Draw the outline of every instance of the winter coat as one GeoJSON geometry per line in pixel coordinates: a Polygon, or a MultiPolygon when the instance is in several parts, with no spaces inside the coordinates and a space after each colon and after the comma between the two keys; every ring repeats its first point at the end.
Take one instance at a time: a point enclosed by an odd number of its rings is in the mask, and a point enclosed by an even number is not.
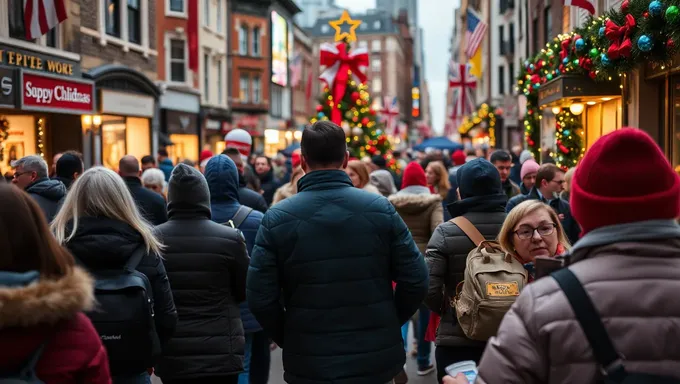
{"type": "Polygon", "coordinates": [[[124,180],[141,214],[147,221],[153,225],[159,225],[167,221],[167,212],[165,199],[159,194],[144,187],[138,177],[123,177],[124,180]]]}
{"type": "MultiPolygon", "coordinates": [[[[103,217],[79,217],[75,236],[68,241],[66,246],[76,258],[78,262],[90,271],[105,271],[118,269],[123,270],[124,266],[136,249],[143,245],[143,239],[139,233],[126,223],[116,220],[103,217]]],[[[154,315],[156,330],[162,346],[172,337],[177,323],[177,313],[165,268],[160,256],[155,254],[149,254],[142,259],[136,270],[147,276],[152,287],[154,303],[154,315]]],[[[72,230],[69,227],[67,234],[72,230]]]]}
{"type": "Polygon", "coordinates": [[[383,196],[387,197],[396,193],[397,189],[394,183],[394,179],[389,171],[383,170],[376,170],[371,173],[369,177],[372,185],[376,187],[383,196]]]}
{"type": "Polygon", "coordinates": [[[265,213],[268,208],[268,206],[261,194],[252,190],[247,188],[247,184],[243,175],[239,172],[239,179],[238,200],[240,204],[252,208],[257,211],[265,213]]]}
{"type": "Polygon", "coordinates": [[[373,185],[369,183],[368,183],[361,189],[367,192],[368,192],[380,195],[382,196],[382,195],[378,189],[378,188],[373,185]]]}
{"type": "Polygon", "coordinates": [[[67,194],[67,188],[61,181],[45,178],[36,181],[28,186],[25,191],[36,201],[45,215],[48,222],[51,222],[58,212],[61,205],[60,202],[67,194]]]}
{"type": "Polygon", "coordinates": [[[172,291],[179,319],[174,336],[163,349],[163,355],[156,367],[156,374],[164,380],[181,380],[234,375],[242,371],[245,341],[238,303],[245,300],[245,280],[249,261],[244,238],[239,231],[228,226],[218,224],[210,220],[210,197],[206,187],[205,194],[176,192],[181,196],[174,201],[173,194],[169,194],[169,221],[156,228],[166,247],[164,253],[164,263],[169,278],[172,283],[172,291]]]}
{"type": "Polygon", "coordinates": [[[521,183],[520,186],[520,194],[525,195],[529,194],[531,190],[523,183],[521,183]]]}
{"type": "Polygon", "coordinates": [[[273,198],[272,205],[277,203],[281,201],[294,195],[296,191],[295,190],[295,185],[291,184],[291,182],[288,182],[277,189],[275,193],[273,198]]]}
{"type": "Polygon", "coordinates": [[[552,207],[558,215],[564,215],[564,218],[560,221],[568,238],[571,244],[574,244],[578,241],[581,230],[579,225],[573,217],[570,210],[570,206],[568,202],[559,198],[555,198],[549,201],[539,195],[537,190],[534,186],[528,195],[518,195],[509,200],[506,207],[506,212],[510,212],[514,207],[527,200],[540,200],[552,207]]]}
{"type": "MultiPolygon", "coordinates": [[[[677,341],[680,337],[680,306],[676,295],[680,287],[680,228],[674,220],[657,220],[604,227],[588,232],[571,251],[573,264],[569,267],[587,291],[618,353],[624,357],[625,368],[628,372],[664,375],[680,379],[680,354],[677,341]]],[[[502,321],[496,337],[490,339],[480,364],[478,382],[487,383],[545,383],[556,384],[601,382],[600,368],[596,363],[589,344],[564,293],[552,277],[544,277],[526,286],[502,321]]]]}
{"type": "Polygon", "coordinates": [[[0,272],[0,377],[6,374],[15,373],[23,367],[29,357],[45,342],[45,346],[36,367],[36,375],[46,384],[111,384],[107,354],[97,332],[88,318],[81,311],[89,310],[94,306],[93,281],[84,270],[75,267],[71,272],[58,279],[40,280],[38,272],[17,273],[13,272],[0,272]]]}
{"type": "Polygon", "coordinates": [[[399,192],[387,198],[394,206],[397,212],[404,221],[409,230],[421,253],[424,255],[428,241],[437,227],[443,222],[443,212],[441,202],[441,196],[430,194],[429,189],[426,187],[411,186],[403,189],[399,192]]]}
{"type": "Polygon", "coordinates": [[[284,378],[289,383],[311,384],[324,383],[347,384],[371,384],[388,382],[402,370],[405,358],[400,328],[411,316],[422,302],[427,289],[427,274],[424,260],[403,221],[385,197],[353,187],[350,177],[342,170],[322,170],[309,173],[298,181],[298,193],[270,208],[263,219],[253,251],[247,279],[247,295],[250,308],[268,335],[283,348],[284,378]],[[392,280],[397,283],[396,292],[392,291],[392,280]]]}
{"type": "MultiPolygon", "coordinates": [[[[458,324],[455,313],[450,305],[450,301],[456,294],[456,287],[463,280],[467,257],[470,251],[475,248],[474,244],[460,228],[452,222],[445,222],[436,229],[427,246],[426,257],[430,275],[428,294],[424,302],[428,308],[442,316],[436,340],[436,345],[448,347],[483,346],[484,343],[468,339],[458,324]]],[[[499,233],[506,216],[505,212],[506,196],[500,193],[496,195],[471,197],[456,202],[448,206],[452,217],[462,216],[469,220],[481,233],[488,240],[494,240],[499,233]]]]}
{"type": "MultiPolygon", "coordinates": [[[[219,224],[225,224],[234,217],[240,207],[238,189],[238,172],[233,161],[224,155],[219,155],[212,158],[206,166],[205,177],[209,185],[211,202],[211,220],[219,224]]],[[[252,256],[252,250],[255,243],[255,237],[260,226],[263,216],[261,212],[253,210],[238,228],[244,235],[248,254],[252,256]]],[[[243,325],[245,332],[249,333],[261,330],[260,326],[250,312],[244,300],[240,306],[243,325]]]]}
{"type": "Polygon", "coordinates": [[[521,194],[521,192],[520,187],[508,178],[505,183],[502,184],[502,188],[508,199],[521,194]]]}
{"type": "Polygon", "coordinates": [[[158,167],[164,173],[165,177],[165,181],[168,182],[170,178],[172,171],[174,167],[172,160],[168,158],[165,158],[165,159],[159,162],[158,167]]]}
{"type": "Polygon", "coordinates": [[[257,175],[261,182],[261,189],[264,191],[262,195],[264,198],[268,206],[271,206],[275,192],[282,184],[279,180],[274,177],[273,169],[271,169],[266,173],[261,175],[257,175]]]}

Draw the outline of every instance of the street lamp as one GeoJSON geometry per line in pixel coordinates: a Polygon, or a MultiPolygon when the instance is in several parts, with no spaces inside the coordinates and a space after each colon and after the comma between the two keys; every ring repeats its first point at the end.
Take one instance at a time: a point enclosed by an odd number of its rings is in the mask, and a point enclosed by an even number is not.
{"type": "Polygon", "coordinates": [[[102,121],[102,117],[99,115],[81,115],[81,125],[83,132],[83,156],[85,160],[85,166],[89,167],[98,163],[97,156],[101,147],[99,138],[102,121]]]}

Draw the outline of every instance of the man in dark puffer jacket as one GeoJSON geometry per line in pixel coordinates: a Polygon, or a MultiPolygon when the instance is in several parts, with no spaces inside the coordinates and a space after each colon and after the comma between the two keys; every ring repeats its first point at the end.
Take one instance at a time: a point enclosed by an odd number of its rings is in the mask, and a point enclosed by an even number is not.
{"type": "MultiPolygon", "coordinates": [[[[467,255],[476,246],[457,225],[451,222],[445,222],[437,227],[427,246],[426,255],[430,277],[428,294],[425,303],[432,311],[442,316],[437,335],[435,356],[439,383],[445,374],[444,370],[448,365],[465,360],[474,360],[479,362],[486,343],[471,340],[466,337],[457,322],[455,314],[449,303],[456,294],[456,286],[463,281],[467,255]]],[[[480,158],[470,161],[458,169],[456,174],[461,200],[448,205],[449,212],[453,218],[460,216],[467,218],[489,241],[496,238],[506,217],[505,208],[507,197],[501,190],[501,183],[499,171],[488,161],[480,158]]]]}
{"type": "Polygon", "coordinates": [[[168,189],[169,222],[157,227],[159,234],[167,248],[164,253],[166,270],[170,280],[179,318],[174,337],[165,345],[162,358],[156,368],[156,374],[163,379],[164,384],[181,383],[238,383],[238,372],[243,370],[244,334],[237,302],[245,301],[245,281],[248,263],[245,240],[240,231],[211,221],[210,196],[207,182],[200,172],[186,164],[178,164],[172,171],[168,189]]]}
{"type": "Polygon", "coordinates": [[[298,193],[278,203],[267,211],[257,235],[247,279],[247,298],[251,310],[264,329],[283,350],[285,381],[298,384],[380,384],[390,382],[401,370],[405,360],[400,328],[420,306],[427,290],[427,273],[424,260],[404,223],[386,198],[355,188],[344,170],[349,159],[343,129],[328,121],[320,121],[304,131],[301,142],[302,154],[301,165],[307,174],[298,181],[298,193]],[[392,281],[396,282],[396,292],[392,288],[392,281]]]}

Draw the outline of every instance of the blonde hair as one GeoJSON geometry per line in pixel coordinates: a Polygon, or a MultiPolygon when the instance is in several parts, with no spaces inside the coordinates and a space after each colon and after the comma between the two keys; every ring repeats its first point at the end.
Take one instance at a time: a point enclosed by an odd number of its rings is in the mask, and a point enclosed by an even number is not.
{"type": "Polygon", "coordinates": [[[565,181],[565,186],[567,191],[571,190],[571,182],[577,168],[576,166],[571,168],[565,173],[564,179],[565,181]]]}
{"type": "Polygon", "coordinates": [[[79,217],[94,217],[101,216],[125,222],[138,232],[142,236],[148,252],[153,252],[159,255],[162,250],[163,246],[154,233],[153,226],[143,219],[123,179],[113,171],[103,167],[95,167],[86,171],[75,181],[66,197],[62,207],[50,226],[59,243],[63,245],[69,242],[76,235],[79,217]],[[70,233],[66,233],[70,221],[72,221],[72,228],[70,233]]]}
{"type": "Polygon", "coordinates": [[[451,187],[450,183],[448,179],[448,174],[444,165],[441,161],[433,161],[428,164],[426,168],[431,168],[438,175],[439,181],[436,186],[438,192],[444,200],[446,198],[451,187]]]}
{"type": "Polygon", "coordinates": [[[518,257],[513,243],[515,227],[524,217],[540,209],[544,209],[549,215],[551,219],[556,225],[556,229],[558,237],[558,241],[567,251],[571,246],[556,212],[549,206],[539,200],[527,200],[513,208],[508,214],[503,224],[498,236],[498,241],[505,252],[518,257]]]}
{"type": "Polygon", "coordinates": [[[369,174],[367,166],[365,163],[359,160],[353,160],[348,162],[347,167],[359,176],[360,182],[361,184],[359,188],[365,187],[369,182],[369,174]]]}

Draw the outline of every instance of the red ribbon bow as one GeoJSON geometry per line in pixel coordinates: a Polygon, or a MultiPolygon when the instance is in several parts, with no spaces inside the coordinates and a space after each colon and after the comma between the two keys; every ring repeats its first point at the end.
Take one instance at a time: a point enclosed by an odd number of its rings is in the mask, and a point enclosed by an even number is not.
{"type": "Polygon", "coordinates": [[[635,19],[630,13],[625,16],[625,22],[623,26],[619,26],[611,20],[608,20],[605,25],[605,37],[612,42],[607,52],[609,59],[614,60],[621,57],[630,58],[632,49],[632,42],[629,36],[631,35],[636,25],[635,19]]]}
{"type": "MultiPolygon", "coordinates": [[[[343,99],[347,87],[347,83],[350,77],[350,73],[358,82],[363,83],[368,79],[362,68],[367,67],[369,63],[368,52],[364,49],[359,49],[348,52],[345,43],[340,42],[334,48],[331,44],[326,44],[321,47],[320,56],[320,65],[328,67],[320,77],[320,79],[328,83],[332,90],[333,101],[336,103],[343,99]]],[[[331,110],[331,121],[339,125],[342,123],[342,115],[340,110],[335,103],[331,110]]]]}
{"type": "Polygon", "coordinates": [[[561,42],[561,47],[560,58],[562,62],[565,58],[569,56],[569,47],[571,43],[571,38],[567,38],[561,42]]]}
{"type": "Polygon", "coordinates": [[[584,69],[588,71],[590,71],[592,68],[592,60],[589,58],[585,57],[581,57],[580,59],[579,57],[579,66],[584,69]]]}

